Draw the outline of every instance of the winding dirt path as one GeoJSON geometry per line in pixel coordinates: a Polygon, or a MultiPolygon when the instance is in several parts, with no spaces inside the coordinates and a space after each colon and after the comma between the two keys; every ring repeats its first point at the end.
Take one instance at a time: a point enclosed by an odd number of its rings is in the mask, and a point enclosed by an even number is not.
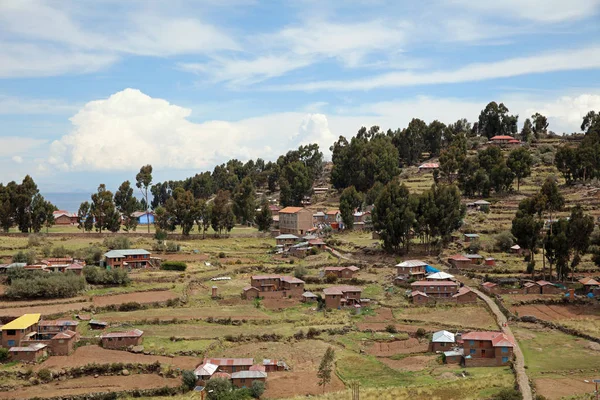
{"type": "Polygon", "coordinates": [[[471,288],[481,299],[485,301],[491,310],[495,315],[499,326],[504,333],[511,338],[515,346],[513,350],[515,357],[514,369],[515,369],[518,386],[523,396],[523,400],[533,400],[531,386],[525,370],[525,363],[523,354],[510,328],[506,325],[507,319],[493,300],[477,289],[471,288]]]}

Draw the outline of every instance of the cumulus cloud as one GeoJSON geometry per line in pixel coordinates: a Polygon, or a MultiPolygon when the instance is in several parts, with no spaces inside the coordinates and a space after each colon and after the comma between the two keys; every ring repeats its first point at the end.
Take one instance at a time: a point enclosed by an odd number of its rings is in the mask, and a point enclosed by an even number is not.
{"type": "Polygon", "coordinates": [[[20,156],[16,155],[12,157],[12,161],[18,164],[21,164],[23,162],[23,158],[20,156]]]}
{"type": "Polygon", "coordinates": [[[22,137],[9,136],[0,137],[0,157],[7,157],[22,154],[34,150],[44,144],[46,140],[22,137]]]}
{"type": "Polygon", "coordinates": [[[186,168],[211,169],[215,164],[231,158],[248,159],[257,157],[272,158],[306,140],[307,134],[313,140],[323,143],[328,142],[332,134],[327,129],[327,123],[318,114],[314,118],[316,124],[311,125],[311,117],[303,113],[280,113],[233,122],[223,121],[207,121],[203,123],[189,122],[190,109],[171,104],[165,100],[153,98],[135,89],[126,89],[111,96],[107,99],[88,102],[72,119],[73,131],[52,143],[48,163],[56,168],[74,170],[134,170],[147,162],[158,168],[182,169],[186,168]]]}

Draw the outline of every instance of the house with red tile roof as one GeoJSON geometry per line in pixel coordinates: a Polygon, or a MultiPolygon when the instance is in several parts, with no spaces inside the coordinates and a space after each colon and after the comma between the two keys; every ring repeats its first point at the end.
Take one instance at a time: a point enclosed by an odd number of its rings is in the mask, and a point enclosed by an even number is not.
{"type": "Polygon", "coordinates": [[[458,292],[453,295],[452,298],[454,300],[459,304],[475,303],[476,302],[478,297],[476,293],[472,291],[469,287],[465,286],[462,286],[458,291],[458,292]]]}
{"type": "Polygon", "coordinates": [[[114,349],[122,349],[126,348],[130,346],[137,346],[142,344],[142,338],[144,332],[138,329],[134,329],[134,330],[122,332],[116,332],[106,333],[100,336],[101,342],[103,348],[114,349]]]}
{"type": "Polygon", "coordinates": [[[514,342],[505,334],[501,332],[487,331],[483,332],[471,332],[462,335],[461,340],[463,341],[464,357],[465,366],[470,367],[474,366],[478,367],[483,366],[501,366],[508,365],[512,359],[513,355],[514,342]]]}
{"type": "Polygon", "coordinates": [[[324,275],[326,276],[331,274],[336,276],[337,278],[344,279],[350,279],[354,277],[354,274],[360,270],[360,268],[353,266],[349,266],[345,267],[324,267],[324,275]]]}
{"type": "Polygon", "coordinates": [[[421,172],[430,172],[439,169],[439,163],[423,163],[418,167],[418,171],[421,172]]]}
{"type": "Polygon", "coordinates": [[[449,299],[458,292],[458,283],[451,281],[419,281],[411,283],[411,289],[414,291],[419,291],[425,294],[430,297],[433,297],[441,299],[449,299]]]}
{"type": "Polygon", "coordinates": [[[300,299],[304,291],[304,286],[305,282],[297,278],[291,276],[271,275],[255,275],[251,277],[250,285],[242,290],[242,298],[249,299],[258,297],[273,298],[282,298],[291,297],[300,299]]]}
{"type": "Polygon", "coordinates": [[[448,262],[453,266],[456,268],[462,268],[471,266],[472,262],[471,259],[465,256],[460,254],[456,254],[456,255],[451,256],[448,258],[448,262]]]}
{"type": "Polygon", "coordinates": [[[279,233],[284,234],[303,235],[310,231],[314,226],[312,212],[306,208],[300,207],[285,207],[279,211],[279,233]]]}

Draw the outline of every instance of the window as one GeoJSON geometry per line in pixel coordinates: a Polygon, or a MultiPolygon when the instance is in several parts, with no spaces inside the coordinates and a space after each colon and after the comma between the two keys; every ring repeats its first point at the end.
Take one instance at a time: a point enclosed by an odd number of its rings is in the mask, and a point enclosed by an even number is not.
{"type": "Polygon", "coordinates": [[[474,340],[470,340],[469,343],[470,346],[474,346],[475,345],[475,341],[474,340]]]}
{"type": "Polygon", "coordinates": [[[470,354],[476,354],[476,350],[474,349],[470,349],[470,354]]]}
{"type": "Polygon", "coordinates": [[[15,345],[15,341],[13,340],[8,340],[8,343],[7,343],[9,347],[14,347],[15,345]]]}
{"type": "Polygon", "coordinates": [[[7,330],[7,336],[14,336],[16,334],[16,330],[7,330]]]}
{"type": "Polygon", "coordinates": [[[440,347],[445,347],[445,344],[447,343],[440,343],[440,347]]]}
{"type": "Polygon", "coordinates": [[[506,347],[502,347],[501,350],[502,353],[508,353],[508,348],[506,347]]]}
{"type": "Polygon", "coordinates": [[[508,361],[508,357],[502,357],[502,363],[507,363],[508,361]]]}

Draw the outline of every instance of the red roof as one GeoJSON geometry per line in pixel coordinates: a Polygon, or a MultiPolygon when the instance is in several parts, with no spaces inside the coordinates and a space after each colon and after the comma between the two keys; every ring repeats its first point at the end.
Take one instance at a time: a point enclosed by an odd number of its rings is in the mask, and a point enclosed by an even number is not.
{"type": "Polygon", "coordinates": [[[251,279],[255,280],[259,280],[276,279],[281,279],[281,276],[279,275],[254,275],[256,276],[251,276],[251,279]]]}
{"type": "Polygon", "coordinates": [[[498,285],[492,282],[485,282],[481,285],[488,288],[496,287],[498,285]]]}
{"type": "Polygon", "coordinates": [[[70,330],[66,330],[66,331],[61,332],[52,337],[52,339],[70,339],[76,335],[76,332],[74,332],[70,330]]]}
{"type": "Polygon", "coordinates": [[[539,280],[541,281],[537,281],[536,284],[540,286],[546,286],[551,285],[549,286],[553,286],[555,285],[550,282],[543,280],[539,280]]]}
{"type": "Polygon", "coordinates": [[[210,378],[210,379],[214,379],[218,378],[230,380],[231,379],[231,375],[229,373],[221,372],[215,372],[210,378]]]}
{"type": "Polygon", "coordinates": [[[340,285],[342,286],[337,286],[329,287],[324,289],[323,292],[326,295],[333,295],[342,294],[346,292],[362,292],[362,289],[358,287],[354,286],[346,285],[340,285]]]}
{"type": "MultiPolygon", "coordinates": [[[[266,369],[264,365],[252,365],[249,369],[249,371],[259,371],[266,372],[266,369]]],[[[272,365],[277,365],[275,360],[275,364],[272,365]]]]}
{"type": "Polygon", "coordinates": [[[464,286],[460,288],[457,293],[452,296],[453,297],[459,297],[461,296],[469,293],[473,291],[469,288],[465,286],[464,286]]]}
{"type": "Polygon", "coordinates": [[[208,363],[220,366],[251,366],[255,363],[253,358],[208,358],[204,359],[204,363],[208,363]]]}
{"type": "Polygon", "coordinates": [[[113,338],[124,337],[122,338],[129,337],[140,337],[143,335],[143,331],[142,331],[138,329],[134,329],[134,330],[123,332],[117,332],[107,333],[103,335],[101,335],[101,338],[113,338]]]}
{"type": "Polygon", "coordinates": [[[341,211],[337,210],[331,210],[329,211],[328,211],[324,214],[329,215],[335,215],[341,211]]]}
{"type": "Polygon", "coordinates": [[[470,259],[462,255],[457,254],[449,257],[449,260],[460,261],[470,261],[470,259]]]}
{"type": "Polygon", "coordinates": [[[439,168],[439,164],[437,163],[426,163],[422,164],[417,168],[422,169],[435,169],[439,168]]]}
{"type": "Polygon", "coordinates": [[[578,281],[585,286],[596,286],[600,285],[600,282],[599,282],[592,278],[583,278],[578,281]]]}
{"type": "Polygon", "coordinates": [[[417,290],[415,290],[411,292],[411,296],[413,297],[420,296],[429,297],[428,295],[424,293],[417,290]]]}
{"type": "Polygon", "coordinates": [[[511,141],[510,139],[508,143],[521,143],[520,141],[516,139],[512,139],[511,141]]]}
{"type": "Polygon", "coordinates": [[[511,136],[503,135],[498,135],[496,136],[495,136],[490,139],[491,141],[500,140],[515,140],[515,138],[511,136]]]}
{"type": "Polygon", "coordinates": [[[359,269],[358,267],[354,266],[351,266],[347,267],[325,267],[324,271],[342,271],[347,269],[353,271],[358,271],[359,269]]]}
{"type": "Polygon", "coordinates": [[[279,209],[279,214],[294,214],[304,209],[305,208],[299,207],[286,207],[280,210],[279,209]]]}
{"type": "Polygon", "coordinates": [[[471,332],[462,335],[462,340],[465,341],[469,340],[486,341],[491,341],[494,347],[513,347],[514,345],[512,341],[502,332],[485,331],[483,332],[471,332]]]}
{"type": "Polygon", "coordinates": [[[39,322],[39,326],[78,326],[79,322],[72,320],[43,320],[39,322]]]}
{"type": "Polygon", "coordinates": [[[413,283],[412,282],[411,286],[458,286],[458,284],[454,282],[450,281],[418,281],[413,283]]]}

